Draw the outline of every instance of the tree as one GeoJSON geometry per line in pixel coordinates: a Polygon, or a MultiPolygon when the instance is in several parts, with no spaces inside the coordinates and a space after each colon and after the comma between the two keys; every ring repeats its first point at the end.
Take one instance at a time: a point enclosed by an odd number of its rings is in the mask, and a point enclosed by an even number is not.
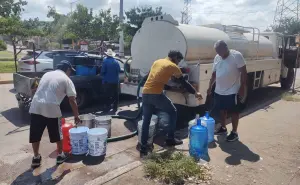
{"type": "Polygon", "coordinates": [[[107,40],[117,40],[118,36],[119,17],[116,15],[111,15],[111,9],[107,9],[109,10],[100,10],[98,14],[94,17],[92,29],[92,39],[95,40],[102,40],[100,41],[107,40]]]}
{"type": "Polygon", "coordinates": [[[133,8],[128,11],[125,12],[126,17],[127,21],[124,28],[125,33],[130,35],[133,37],[138,30],[139,29],[140,29],[145,18],[153,16],[163,15],[162,8],[163,7],[157,7],[154,9],[150,6],[142,6],[144,7],[139,7],[133,8]]]}
{"type": "Polygon", "coordinates": [[[21,12],[24,10],[23,6],[27,5],[27,2],[23,0],[2,0],[0,3],[0,17],[10,17],[12,16],[19,17],[21,12]]]}
{"type": "Polygon", "coordinates": [[[46,36],[50,41],[51,42],[56,42],[60,43],[60,47],[61,47],[63,38],[64,39],[68,39],[69,36],[72,36],[71,40],[72,39],[76,38],[76,36],[74,33],[70,33],[67,29],[70,19],[67,15],[57,13],[55,7],[48,6],[48,12],[47,17],[49,18],[53,18],[53,21],[51,22],[46,23],[44,27],[43,26],[43,31],[44,31],[46,36]]]}
{"type": "Polygon", "coordinates": [[[288,18],[281,20],[279,23],[279,25],[275,25],[271,26],[273,30],[273,31],[283,33],[289,35],[297,34],[300,33],[300,21],[293,18],[288,18]]]}
{"type": "Polygon", "coordinates": [[[84,40],[90,38],[92,34],[92,28],[93,14],[93,10],[83,6],[84,5],[78,4],[75,11],[72,13],[71,18],[67,26],[68,31],[69,31],[74,34],[80,39],[84,40]]]}
{"type": "Polygon", "coordinates": [[[37,36],[42,35],[42,31],[35,27],[30,27],[33,25],[38,23],[35,22],[39,20],[37,19],[25,21],[21,21],[19,17],[13,16],[11,17],[0,17],[0,34],[7,35],[9,38],[13,46],[14,54],[15,66],[16,72],[17,70],[17,64],[16,66],[17,58],[18,54],[22,51],[22,48],[17,48],[17,43],[31,36],[37,36]],[[19,51],[16,50],[19,49],[19,51]]]}
{"type": "Polygon", "coordinates": [[[27,2],[23,0],[5,0],[0,3],[0,35],[7,35],[9,38],[13,46],[14,54],[15,66],[16,72],[17,70],[17,66],[16,64],[17,60],[17,56],[22,50],[22,48],[17,48],[17,43],[31,36],[37,36],[42,34],[37,25],[38,25],[38,19],[32,19],[25,21],[21,21],[20,16],[21,12],[24,10],[23,6],[27,5],[27,2]],[[32,27],[32,26],[36,26],[37,27],[32,27]],[[16,50],[19,49],[19,51],[16,50]]]}

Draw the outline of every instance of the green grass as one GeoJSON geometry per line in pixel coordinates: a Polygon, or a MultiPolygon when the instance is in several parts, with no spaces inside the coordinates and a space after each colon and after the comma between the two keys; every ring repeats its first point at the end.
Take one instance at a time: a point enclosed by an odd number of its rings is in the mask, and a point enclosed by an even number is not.
{"type": "Polygon", "coordinates": [[[0,73],[11,73],[15,72],[15,66],[13,61],[0,61],[0,73]]]}
{"type": "Polygon", "coordinates": [[[13,53],[8,51],[0,51],[0,58],[13,58],[13,53]]]}
{"type": "MultiPolygon", "coordinates": [[[[7,51],[0,51],[0,58],[4,58],[8,59],[13,60],[14,56],[13,57],[13,52],[7,51]]],[[[19,55],[18,53],[18,58],[22,58],[24,55],[24,53],[20,53],[19,55]]]]}
{"type": "Polygon", "coordinates": [[[191,157],[186,155],[181,152],[173,152],[168,151],[160,153],[154,153],[149,156],[146,160],[144,166],[145,175],[151,179],[158,180],[165,183],[170,184],[170,183],[175,184],[193,183],[197,183],[208,182],[211,178],[210,168],[204,165],[200,165],[191,157]]]}
{"type": "Polygon", "coordinates": [[[290,93],[292,92],[286,92],[288,93],[285,93],[282,95],[282,99],[286,101],[299,102],[300,102],[300,96],[296,94],[290,93]]]}

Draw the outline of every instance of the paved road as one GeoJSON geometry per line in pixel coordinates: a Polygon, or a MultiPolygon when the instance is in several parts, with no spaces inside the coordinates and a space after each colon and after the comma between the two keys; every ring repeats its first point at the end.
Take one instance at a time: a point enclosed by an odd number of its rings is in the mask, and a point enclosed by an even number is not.
{"type": "MultiPolygon", "coordinates": [[[[17,108],[17,104],[12,89],[12,85],[0,85],[0,93],[1,97],[0,106],[0,149],[0,154],[1,158],[0,163],[0,182],[19,185],[36,184],[47,182],[49,178],[53,175],[55,159],[55,146],[49,144],[46,132],[42,140],[41,151],[44,161],[42,168],[37,171],[33,171],[29,170],[32,154],[31,148],[28,142],[29,126],[29,121],[28,114],[23,113],[17,108]]],[[[137,137],[128,140],[109,144],[106,160],[103,163],[90,165],[88,161],[84,161],[79,162],[75,160],[65,164],[62,168],[57,170],[60,172],[59,179],[54,183],[64,184],[81,185],[90,180],[104,174],[109,171],[137,160],[138,155],[135,148],[137,141],[137,137]]],[[[262,109],[266,110],[270,109],[270,104],[280,100],[281,96],[284,92],[277,86],[272,86],[254,92],[249,102],[250,104],[244,114],[246,115],[258,110],[262,109]]],[[[118,120],[114,120],[112,131],[112,136],[127,134],[132,127],[131,123],[118,120]]],[[[132,113],[136,106],[126,106],[133,100],[125,99],[123,103],[122,111],[132,113]]],[[[97,106],[92,108],[97,110],[97,106]]]]}
{"type": "MultiPolygon", "coordinates": [[[[98,158],[80,156],[78,157],[74,157],[66,163],[58,167],[54,166],[56,156],[55,145],[49,143],[48,135],[47,131],[45,131],[42,139],[40,152],[43,157],[43,163],[41,167],[33,171],[29,168],[31,163],[32,153],[31,145],[28,143],[29,127],[29,115],[20,111],[17,107],[17,103],[12,89],[13,85],[0,85],[0,93],[1,97],[0,106],[0,128],[0,157],[0,179],[1,185],[12,184],[16,185],[47,184],[56,184],[59,182],[62,184],[83,185],[84,183],[115,169],[133,162],[138,159],[138,154],[135,148],[137,143],[137,138],[135,137],[126,140],[113,143],[110,143],[107,148],[105,160],[98,158]]],[[[133,123],[122,120],[114,119],[112,125],[112,136],[116,136],[129,134],[133,127],[133,123]]],[[[126,106],[121,107],[121,111],[125,110],[128,114],[135,110],[135,106],[126,106]]],[[[122,101],[130,102],[132,99],[124,97],[122,101]]],[[[96,106],[90,109],[97,110],[100,108],[96,106]]]]}

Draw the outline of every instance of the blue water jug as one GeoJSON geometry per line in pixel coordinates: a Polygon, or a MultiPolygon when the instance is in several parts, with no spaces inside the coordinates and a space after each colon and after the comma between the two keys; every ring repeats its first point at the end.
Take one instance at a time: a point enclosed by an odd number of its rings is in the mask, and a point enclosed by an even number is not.
{"type": "Polygon", "coordinates": [[[197,125],[192,126],[190,130],[189,141],[189,150],[190,156],[191,156],[197,160],[198,160],[202,159],[207,160],[208,156],[208,135],[207,128],[201,125],[201,119],[198,119],[197,121],[197,125]]]}
{"type": "Polygon", "coordinates": [[[215,120],[211,117],[210,116],[208,111],[207,111],[204,116],[200,118],[201,120],[202,125],[206,127],[207,127],[208,133],[208,143],[210,143],[214,141],[214,137],[215,125],[215,120]]]}

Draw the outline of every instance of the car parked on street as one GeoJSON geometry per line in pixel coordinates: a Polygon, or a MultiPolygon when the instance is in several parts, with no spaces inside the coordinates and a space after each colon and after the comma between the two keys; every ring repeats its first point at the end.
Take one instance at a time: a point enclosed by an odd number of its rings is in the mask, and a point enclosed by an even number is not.
{"type": "Polygon", "coordinates": [[[53,52],[43,51],[36,51],[35,54],[32,52],[28,52],[28,53],[25,57],[21,58],[18,62],[18,71],[21,72],[34,72],[35,70],[35,66],[34,64],[36,63],[36,71],[39,72],[43,72],[48,71],[53,69],[53,52]],[[34,55],[36,58],[35,63],[34,62],[34,55]]]}
{"type": "Polygon", "coordinates": [[[53,60],[54,56],[65,57],[72,57],[80,54],[76,51],[62,50],[54,50],[52,51],[35,51],[35,55],[33,52],[34,51],[27,51],[27,54],[18,61],[18,71],[21,72],[33,72],[35,71],[34,55],[36,58],[36,72],[45,72],[53,70],[53,60]]]}

